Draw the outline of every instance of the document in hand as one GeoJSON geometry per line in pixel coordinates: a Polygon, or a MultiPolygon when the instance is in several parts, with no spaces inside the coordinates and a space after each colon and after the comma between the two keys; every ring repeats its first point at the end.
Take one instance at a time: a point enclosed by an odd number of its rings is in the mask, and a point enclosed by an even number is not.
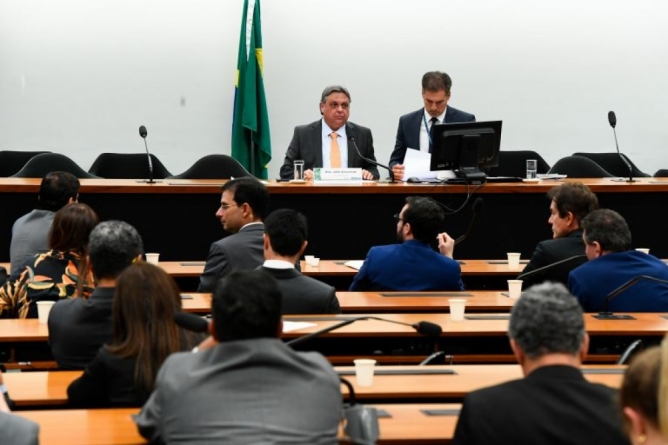
{"type": "Polygon", "coordinates": [[[416,177],[425,181],[439,179],[457,178],[453,171],[430,171],[431,154],[430,153],[408,148],[404,158],[404,180],[412,177],[416,177]]]}

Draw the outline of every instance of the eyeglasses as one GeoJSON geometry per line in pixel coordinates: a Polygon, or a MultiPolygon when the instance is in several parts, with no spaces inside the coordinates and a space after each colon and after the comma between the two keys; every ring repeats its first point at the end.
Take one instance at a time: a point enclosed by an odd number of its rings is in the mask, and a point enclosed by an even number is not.
{"type": "Polygon", "coordinates": [[[230,208],[232,207],[236,207],[238,205],[234,204],[223,204],[219,207],[223,210],[226,211],[230,208]]]}
{"type": "Polygon", "coordinates": [[[400,214],[396,214],[394,215],[393,216],[393,217],[397,223],[400,221],[402,221],[403,223],[404,219],[402,218],[401,218],[400,214]]]}

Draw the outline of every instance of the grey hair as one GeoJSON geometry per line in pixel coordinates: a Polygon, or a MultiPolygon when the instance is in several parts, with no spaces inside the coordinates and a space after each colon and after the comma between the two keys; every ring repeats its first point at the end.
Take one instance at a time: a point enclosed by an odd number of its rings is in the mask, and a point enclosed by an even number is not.
{"type": "Polygon", "coordinates": [[[534,359],[550,353],[565,353],[573,355],[578,355],[585,333],[583,311],[577,299],[569,293],[562,283],[547,282],[531,287],[523,292],[520,298],[512,309],[508,334],[529,358],[534,359]]]}
{"type": "Polygon", "coordinates": [[[326,87],[323,91],[321,97],[321,104],[325,104],[328,96],[334,93],[342,93],[346,95],[349,101],[351,101],[351,97],[350,94],[346,88],[340,85],[332,85],[326,87]]]}
{"type": "Polygon", "coordinates": [[[143,252],[143,243],[141,237],[135,228],[126,222],[115,220],[101,222],[93,229],[89,237],[88,249],[94,274],[97,279],[104,278],[114,279],[143,252]]]}
{"type": "Polygon", "coordinates": [[[618,252],[626,251],[630,249],[632,239],[628,225],[622,216],[613,210],[607,209],[600,209],[592,212],[582,220],[581,225],[584,232],[584,239],[587,244],[593,244],[595,241],[599,243],[603,251],[618,252]]]}

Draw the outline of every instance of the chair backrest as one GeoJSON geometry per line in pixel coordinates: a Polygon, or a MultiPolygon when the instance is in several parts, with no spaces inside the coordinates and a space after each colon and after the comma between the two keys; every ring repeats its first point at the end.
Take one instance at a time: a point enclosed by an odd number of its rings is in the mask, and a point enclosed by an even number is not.
{"type": "Polygon", "coordinates": [[[654,177],[668,177],[668,169],[659,169],[654,175],[654,177]]]}
{"type": "Polygon", "coordinates": [[[35,156],[27,162],[23,168],[11,177],[24,178],[42,178],[50,172],[57,171],[63,171],[68,172],[79,178],[98,178],[98,177],[88,173],[80,167],[72,160],[66,156],[58,153],[46,153],[35,156]]]}
{"type": "Polygon", "coordinates": [[[537,174],[547,173],[551,167],[536,151],[526,150],[520,151],[499,151],[499,166],[489,169],[488,176],[504,176],[526,178],[526,161],[532,159],[537,160],[537,174]]]}
{"type": "Polygon", "coordinates": [[[561,159],[556,162],[549,171],[548,173],[559,174],[564,174],[571,178],[596,178],[615,177],[605,170],[595,162],[585,157],[577,156],[570,156],[561,159]]]}
{"type": "MultiPolygon", "coordinates": [[[[91,166],[88,172],[99,177],[114,179],[145,179],[149,178],[149,174],[148,159],[146,153],[102,153],[96,159],[91,166]]],[[[172,175],[156,156],[151,154],[154,179],[163,179],[172,175]]]]}
{"type": "Polygon", "coordinates": [[[0,152],[0,177],[9,177],[15,174],[22,169],[25,164],[32,158],[37,155],[51,152],[47,151],[15,151],[5,150],[0,152]]]}
{"type": "Polygon", "coordinates": [[[171,176],[170,179],[227,179],[248,176],[252,176],[240,163],[228,155],[219,154],[205,156],[197,161],[188,169],[184,172],[178,175],[171,176]]]}
{"type": "MultiPolygon", "coordinates": [[[[581,156],[592,160],[612,175],[620,177],[629,177],[629,170],[626,164],[623,162],[618,153],[614,152],[602,153],[589,153],[579,152],[572,155],[575,156],[581,156]]],[[[639,170],[626,155],[622,154],[623,157],[628,161],[632,168],[634,177],[648,177],[651,176],[639,170]]]]}

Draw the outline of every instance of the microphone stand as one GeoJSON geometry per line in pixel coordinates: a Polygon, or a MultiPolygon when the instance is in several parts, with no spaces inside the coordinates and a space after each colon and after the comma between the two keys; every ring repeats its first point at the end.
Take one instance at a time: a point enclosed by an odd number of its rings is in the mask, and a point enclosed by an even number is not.
{"type": "Polygon", "coordinates": [[[384,168],[384,169],[388,170],[390,179],[389,183],[396,183],[393,171],[389,167],[379,163],[377,161],[364,157],[361,153],[355,141],[355,138],[351,136],[349,139],[352,143],[359,157],[363,160],[375,166],[384,168]]]}
{"type": "Polygon", "coordinates": [[[593,317],[600,320],[615,320],[620,319],[631,320],[636,318],[629,315],[618,315],[609,310],[609,306],[611,301],[625,291],[633,286],[638,282],[642,280],[648,280],[666,284],[668,284],[668,280],[664,280],[647,275],[641,275],[633,278],[624,283],[607,295],[604,301],[603,307],[599,314],[593,317]]]}

